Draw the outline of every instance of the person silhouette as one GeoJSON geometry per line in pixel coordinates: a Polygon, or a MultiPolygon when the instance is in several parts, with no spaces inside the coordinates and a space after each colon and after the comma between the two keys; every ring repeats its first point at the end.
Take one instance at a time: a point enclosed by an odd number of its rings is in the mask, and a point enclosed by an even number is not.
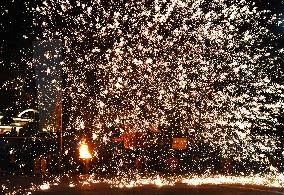
{"type": "Polygon", "coordinates": [[[12,113],[9,111],[7,111],[7,112],[3,117],[1,120],[1,124],[4,125],[12,125],[10,124],[14,122],[13,116],[12,118],[12,113]]]}

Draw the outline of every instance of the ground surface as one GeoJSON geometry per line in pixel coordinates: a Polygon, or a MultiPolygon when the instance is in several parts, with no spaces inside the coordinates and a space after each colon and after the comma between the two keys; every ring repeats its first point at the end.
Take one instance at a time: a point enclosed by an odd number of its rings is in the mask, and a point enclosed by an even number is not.
{"type": "Polygon", "coordinates": [[[124,189],[116,188],[111,188],[107,185],[103,184],[98,184],[92,189],[64,188],[56,188],[43,192],[44,191],[32,193],[37,195],[42,194],[58,194],[62,195],[66,194],[73,195],[122,195],[165,195],[189,195],[187,194],[194,195],[277,195],[284,194],[284,190],[278,189],[263,189],[240,186],[207,186],[209,185],[203,186],[198,186],[192,187],[184,185],[180,185],[168,187],[169,186],[161,187],[154,187],[148,186],[133,188],[122,188],[124,189]]]}
{"type": "Polygon", "coordinates": [[[100,183],[82,184],[89,175],[77,176],[67,176],[55,185],[56,177],[53,178],[40,176],[22,176],[0,175],[0,188],[2,185],[2,194],[7,194],[11,193],[18,194],[27,194],[27,192],[31,192],[36,195],[44,194],[49,195],[87,195],[183,195],[187,194],[192,195],[284,195],[284,188],[272,188],[259,186],[247,185],[205,185],[189,186],[185,184],[179,183],[172,186],[164,186],[160,187],[152,184],[139,187],[134,187],[130,188],[124,187],[123,188],[113,187],[105,183],[100,183]],[[45,188],[43,184],[48,183],[52,184],[45,188]],[[70,187],[70,183],[76,184],[70,187]],[[3,191],[3,185],[5,185],[5,189],[3,191]]]}

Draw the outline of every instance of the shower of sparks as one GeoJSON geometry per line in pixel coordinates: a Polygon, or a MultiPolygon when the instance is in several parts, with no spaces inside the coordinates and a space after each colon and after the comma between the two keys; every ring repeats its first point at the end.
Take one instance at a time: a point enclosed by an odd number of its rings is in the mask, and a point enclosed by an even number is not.
{"type": "Polygon", "coordinates": [[[67,75],[67,85],[64,89],[65,97],[71,99],[72,104],[68,105],[71,115],[66,128],[81,130],[85,128],[96,133],[105,134],[109,127],[127,123],[132,126],[133,131],[144,131],[150,126],[168,126],[175,125],[175,134],[181,134],[193,130],[194,139],[206,141],[213,148],[220,148],[222,154],[240,161],[247,159],[269,163],[267,154],[275,153],[279,146],[276,135],[276,127],[280,123],[277,119],[283,112],[283,98],[284,86],[276,82],[284,75],[280,65],[284,50],[277,47],[274,43],[279,37],[270,31],[267,25],[279,22],[279,18],[268,10],[261,11],[246,1],[234,1],[230,3],[223,1],[173,1],[169,2],[159,1],[152,2],[136,1],[124,3],[96,1],[73,3],[65,1],[44,1],[42,5],[34,8],[35,18],[35,25],[41,25],[44,31],[38,39],[50,40],[61,39],[64,43],[64,63],[63,68],[67,75]],[[268,129],[272,135],[264,134],[268,129]]]}
{"type": "MultiPolygon", "coordinates": [[[[146,130],[170,132],[172,138],[189,137],[188,149],[200,155],[191,161],[198,166],[200,162],[211,161],[217,153],[224,159],[230,159],[250,168],[252,162],[264,167],[263,172],[271,174],[271,178],[239,177],[217,177],[180,179],[180,181],[194,185],[205,183],[247,183],[283,186],[283,180],[279,182],[275,179],[280,170],[270,162],[274,158],[283,159],[284,154],[279,140],[279,129],[283,125],[284,91],[282,66],[284,51],[276,42],[283,36],[272,31],[272,25],[281,25],[281,17],[268,10],[262,10],[250,2],[243,0],[226,1],[222,0],[196,0],[150,1],[144,0],[126,1],[91,1],[45,0],[40,5],[26,5],[34,15],[33,25],[42,29],[42,33],[37,35],[37,40],[61,40],[63,44],[62,68],[65,79],[63,90],[66,114],[64,135],[76,135],[80,132],[88,132],[97,142],[96,148],[110,143],[112,139],[110,129],[122,125],[132,133],[137,132],[146,133],[146,130]],[[202,151],[203,145],[210,150],[202,151]]],[[[130,187],[153,181],[157,185],[171,184],[159,177],[155,180],[144,179],[125,183],[110,181],[115,186],[130,187]]],[[[16,82],[6,83],[1,87],[7,88],[12,86],[20,90],[25,78],[19,78],[16,82]]],[[[44,189],[50,188],[50,184],[44,184],[39,188],[44,189]]],[[[47,69],[47,74],[54,74],[53,70],[47,69]]],[[[47,58],[52,54],[47,53],[47,58]]],[[[32,67],[32,62],[27,63],[32,67]]],[[[173,184],[178,180],[173,179],[173,184]]]]}

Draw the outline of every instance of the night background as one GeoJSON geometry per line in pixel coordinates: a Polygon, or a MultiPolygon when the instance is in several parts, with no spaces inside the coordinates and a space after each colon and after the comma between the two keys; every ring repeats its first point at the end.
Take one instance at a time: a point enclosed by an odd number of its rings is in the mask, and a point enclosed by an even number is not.
{"type": "MultiPolygon", "coordinates": [[[[284,142],[284,2],[279,0],[254,0],[249,2],[233,0],[158,0],[120,1],[100,0],[96,1],[64,0],[35,0],[31,2],[17,0],[1,2],[0,36],[0,103],[1,129],[10,128],[9,132],[0,131],[0,150],[7,152],[0,155],[0,172],[7,183],[6,175],[48,175],[42,184],[35,185],[30,191],[45,190],[60,180],[67,186],[84,186],[85,180],[92,184],[103,182],[115,187],[132,187],[146,184],[165,185],[179,182],[193,184],[202,177],[205,184],[247,184],[282,188],[284,184],[283,174],[284,142]],[[18,126],[19,115],[11,121],[5,116],[14,116],[27,109],[35,109],[33,119],[23,126],[18,126]]],[[[22,192],[14,186],[7,191],[22,192]]],[[[33,179],[23,179],[28,183],[33,183],[33,179]]]]}

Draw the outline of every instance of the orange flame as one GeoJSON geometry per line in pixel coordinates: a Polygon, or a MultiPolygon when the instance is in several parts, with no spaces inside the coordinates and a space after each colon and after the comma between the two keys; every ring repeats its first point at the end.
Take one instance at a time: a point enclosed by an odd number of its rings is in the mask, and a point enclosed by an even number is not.
{"type": "Polygon", "coordinates": [[[87,144],[83,141],[80,146],[79,151],[79,158],[82,159],[88,159],[92,158],[92,156],[89,150],[89,148],[87,144]]]}

